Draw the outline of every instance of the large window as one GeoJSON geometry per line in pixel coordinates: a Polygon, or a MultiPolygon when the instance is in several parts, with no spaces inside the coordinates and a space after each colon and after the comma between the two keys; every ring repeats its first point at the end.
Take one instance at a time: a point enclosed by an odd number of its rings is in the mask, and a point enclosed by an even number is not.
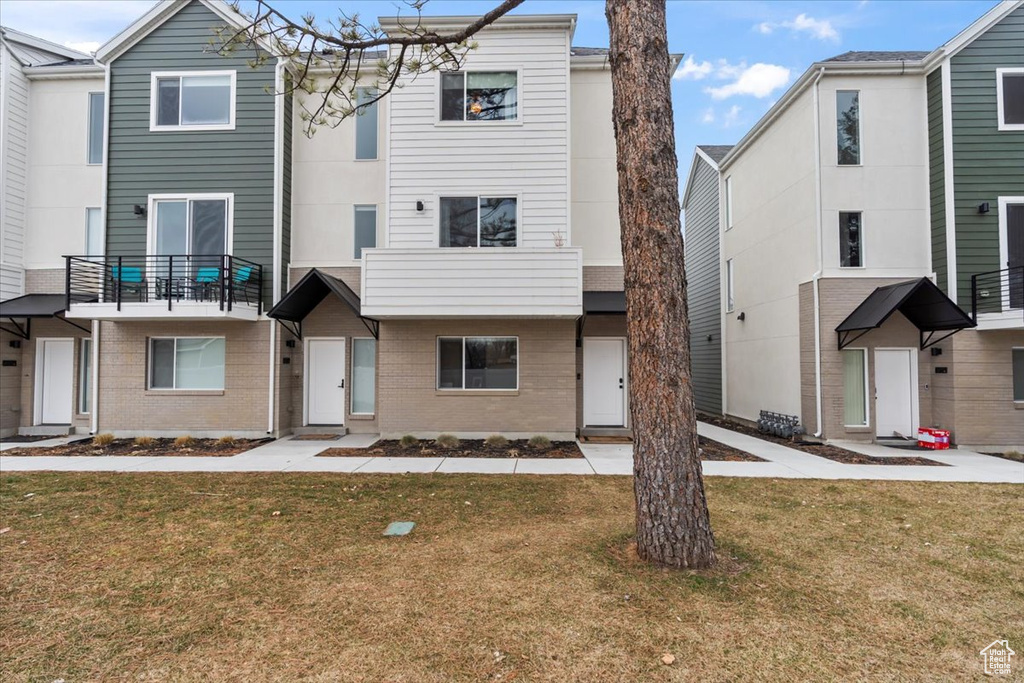
{"type": "Polygon", "coordinates": [[[733,259],[728,259],[726,262],[726,312],[730,312],[734,310],[734,286],[733,263],[733,259]]]}
{"type": "Polygon", "coordinates": [[[441,197],[440,202],[439,235],[440,247],[515,247],[517,243],[517,199],[513,197],[441,197]]]}
{"type": "Polygon", "coordinates": [[[375,382],[375,366],[376,340],[372,338],[353,338],[352,344],[351,414],[374,414],[375,382]]]}
{"type": "Polygon", "coordinates": [[[79,364],[78,373],[78,412],[81,414],[89,414],[91,410],[92,361],[92,342],[91,338],[82,338],[80,344],[79,364]]]}
{"type": "Polygon", "coordinates": [[[996,69],[997,81],[998,129],[1002,131],[1019,131],[1024,130],[1024,67],[996,69]]]}
{"type": "Polygon", "coordinates": [[[364,109],[360,109],[356,119],[356,160],[376,160],[378,156],[378,102],[371,102],[378,96],[376,88],[358,87],[356,91],[357,95],[357,105],[366,105],[364,109]]]}
{"type": "Polygon", "coordinates": [[[225,363],[225,341],[224,337],[196,338],[177,337],[179,338],[154,338],[150,340],[150,356],[149,389],[165,389],[218,390],[224,388],[225,363]]]}
{"type": "Polygon", "coordinates": [[[868,424],[867,411],[867,367],[866,362],[867,354],[866,349],[846,349],[841,352],[843,363],[844,397],[844,426],[864,426],[868,424]]]}
{"type": "MultiPolygon", "coordinates": [[[[209,256],[228,254],[231,201],[231,195],[196,195],[187,197],[153,196],[153,212],[149,253],[153,255],[192,255],[209,256]]],[[[219,265],[211,259],[209,265],[219,265]]]]}
{"type": "Polygon", "coordinates": [[[518,117],[518,72],[469,72],[441,73],[441,92],[440,117],[442,121],[516,121],[518,117]]]}
{"type": "Polygon", "coordinates": [[[837,121],[838,165],[861,165],[861,149],[859,103],[859,91],[836,91],[837,121]]]}
{"type": "Polygon", "coordinates": [[[235,115],[235,72],[210,72],[171,73],[153,73],[151,88],[151,130],[174,130],[183,129],[216,130],[234,129],[235,115]]]}
{"type": "Polygon", "coordinates": [[[439,337],[438,344],[437,388],[442,390],[451,389],[518,389],[518,339],[514,337],[439,337]]]}
{"type": "Polygon", "coordinates": [[[104,251],[104,237],[103,232],[102,209],[90,207],[86,209],[86,255],[91,256],[102,256],[104,251]]]}
{"type": "Polygon", "coordinates": [[[840,266],[846,268],[858,268],[863,267],[863,243],[862,214],[858,212],[839,212],[839,221],[840,266]]]}
{"type": "Polygon", "coordinates": [[[373,205],[355,205],[354,210],[354,253],[353,258],[357,260],[361,259],[363,249],[376,247],[376,233],[377,207],[373,205]]]}
{"type": "Polygon", "coordinates": [[[1024,348],[1013,348],[1012,353],[1013,396],[1014,401],[1024,402],[1024,348]]]}
{"type": "Polygon", "coordinates": [[[103,164],[104,142],[103,136],[104,126],[104,92],[90,92],[88,96],[88,123],[87,164],[103,164]]]}

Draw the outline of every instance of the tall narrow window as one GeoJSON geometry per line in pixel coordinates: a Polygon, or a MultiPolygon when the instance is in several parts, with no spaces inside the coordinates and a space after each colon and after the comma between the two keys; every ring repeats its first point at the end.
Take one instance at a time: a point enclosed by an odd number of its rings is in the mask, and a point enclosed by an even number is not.
{"type": "Polygon", "coordinates": [[[855,268],[863,267],[863,245],[862,214],[858,212],[839,212],[839,221],[840,267],[855,268]]]}
{"type": "Polygon", "coordinates": [[[376,205],[355,205],[354,210],[354,259],[360,261],[363,249],[376,247],[376,231],[377,209],[376,205]]]}
{"type": "Polygon", "coordinates": [[[447,338],[438,338],[438,356],[437,389],[518,389],[518,337],[465,337],[447,338]]]}
{"type": "Polygon", "coordinates": [[[517,199],[513,197],[441,197],[440,202],[439,233],[441,247],[515,247],[517,243],[517,199]]]}
{"type": "Polygon", "coordinates": [[[730,176],[725,179],[725,203],[725,229],[727,230],[733,227],[732,191],[732,181],[730,176]]]}
{"type": "Polygon", "coordinates": [[[1003,68],[997,70],[998,130],[1003,131],[1017,131],[1024,130],[1024,68],[1003,68]]]}
{"type": "Polygon", "coordinates": [[[351,414],[374,414],[375,380],[375,364],[376,340],[372,338],[353,338],[352,343],[352,365],[351,414]]]}
{"type": "Polygon", "coordinates": [[[726,262],[726,312],[730,312],[734,310],[734,288],[733,265],[733,260],[729,258],[726,262]]]}
{"type": "Polygon", "coordinates": [[[859,112],[859,91],[836,91],[837,119],[838,165],[859,165],[861,161],[860,121],[859,112]]]}
{"type": "Polygon", "coordinates": [[[862,426],[867,425],[867,392],[866,349],[848,349],[842,351],[844,387],[844,425],[849,426],[862,426]]]}
{"type": "Polygon", "coordinates": [[[92,359],[92,340],[89,338],[83,338],[80,343],[80,347],[78,381],[78,412],[81,414],[89,414],[91,410],[92,359]]]}
{"type": "MultiPolygon", "coordinates": [[[[356,160],[374,160],[378,158],[378,103],[374,102],[359,110],[356,120],[356,160]]],[[[377,90],[369,87],[360,87],[356,89],[357,95],[357,105],[363,105],[377,98],[377,90]]]]}
{"type": "Polygon", "coordinates": [[[104,242],[102,212],[101,208],[86,208],[86,255],[91,256],[102,256],[104,249],[104,242]]]}
{"type": "Polygon", "coordinates": [[[155,338],[150,340],[150,375],[149,388],[154,389],[188,389],[199,390],[224,388],[225,364],[225,340],[222,336],[211,338],[155,338]]]}
{"type": "Polygon", "coordinates": [[[104,124],[104,92],[93,92],[88,94],[88,103],[89,107],[88,118],[88,141],[87,164],[103,164],[104,140],[103,136],[104,124]]]}
{"type": "Polygon", "coordinates": [[[518,74],[514,72],[454,72],[441,74],[441,92],[440,117],[442,121],[513,121],[518,119],[518,74]]]}
{"type": "Polygon", "coordinates": [[[1024,348],[1013,348],[1012,353],[1013,396],[1014,401],[1024,402],[1024,348]]]}

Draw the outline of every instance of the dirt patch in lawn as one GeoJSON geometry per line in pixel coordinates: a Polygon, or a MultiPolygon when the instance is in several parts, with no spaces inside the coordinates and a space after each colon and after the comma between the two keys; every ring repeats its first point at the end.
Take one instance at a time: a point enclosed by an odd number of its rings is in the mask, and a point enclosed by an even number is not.
{"type": "Polygon", "coordinates": [[[799,441],[760,432],[756,428],[724,418],[700,413],[699,420],[712,425],[757,438],[782,445],[814,455],[845,464],[898,465],[933,466],[948,466],[944,463],[921,457],[910,456],[876,457],[863,454],[829,444],[818,444],[799,441]]]}
{"type": "Polygon", "coordinates": [[[749,462],[766,462],[763,459],[741,450],[704,437],[699,437],[699,441],[701,450],[701,459],[705,461],[726,461],[749,462]]]}
{"type": "Polygon", "coordinates": [[[91,438],[63,445],[45,448],[17,448],[4,451],[4,456],[81,456],[85,457],[116,456],[163,457],[172,456],[198,456],[221,457],[236,455],[273,441],[271,438],[259,439],[236,439],[232,442],[222,442],[217,439],[196,439],[192,445],[185,447],[176,446],[171,438],[157,438],[150,444],[142,445],[136,444],[134,439],[124,438],[103,446],[94,445],[91,438]]]}
{"type": "Polygon", "coordinates": [[[533,458],[568,459],[584,457],[575,441],[553,441],[548,448],[530,447],[526,440],[509,440],[507,445],[490,445],[479,439],[460,440],[458,446],[450,448],[443,447],[431,442],[424,442],[404,448],[397,440],[380,440],[368,448],[332,448],[320,453],[317,457],[434,457],[457,458],[533,458]]]}

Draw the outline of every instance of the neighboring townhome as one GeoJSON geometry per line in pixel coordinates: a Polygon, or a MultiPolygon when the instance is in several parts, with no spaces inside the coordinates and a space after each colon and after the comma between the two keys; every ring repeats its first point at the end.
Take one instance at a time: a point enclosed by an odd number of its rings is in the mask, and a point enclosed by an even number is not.
{"type": "MultiPolygon", "coordinates": [[[[1024,358],[1024,311],[1016,300],[1024,281],[1016,278],[1010,243],[1017,244],[1015,203],[1024,192],[1024,132],[1013,130],[1015,76],[1024,66],[1024,13],[1019,2],[1004,2],[947,45],[932,52],[851,52],[814,64],[734,148],[717,161],[698,148],[686,190],[687,227],[698,241],[712,228],[710,214],[720,217],[719,249],[687,245],[691,310],[706,312],[706,292],[720,289],[722,414],[754,422],[764,410],[798,416],[809,434],[827,439],[915,438],[919,426],[949,428],[956,443],[977,448],[1018,449],[1024,441],[1024,358]],[[946,244],[961,245],[959,276],[947,270],[946,244]],[[720,192],[699,191],[717,163],[720,192]],[[978,295],[972,303],[971,275],[1002,270],[978,277],[978,295]],[[956,238],[947,216],[956,214],[956,238]],[[957,159],[956,184],[948,170],[957,159]]],[[[713,354],[698,351],[715,340],[710,333],[692,336],[695,378],[715,376],[713,354]]]]}

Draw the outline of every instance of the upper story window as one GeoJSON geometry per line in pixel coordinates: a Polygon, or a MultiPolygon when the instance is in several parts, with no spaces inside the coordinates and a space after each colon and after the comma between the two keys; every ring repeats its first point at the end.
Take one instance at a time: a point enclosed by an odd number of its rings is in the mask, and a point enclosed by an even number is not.
{"type": "Polygon", "coordinates": [[[360,260],[363,249],[376,247],[377,221],[377,205],[354,205],[354,230],[353,234],[354,252],[353,256],[354,260],[360,260]]]}
{"type": "Polygon", "coordinates": [[[441,73],[441,91],[440,114],[441,121],[518,121],[518,73],[514,71],[490,72],[476,71],[441,73]]]}
{"type": "Polygon", "coordinates": [[[861,165],[861,143],[859,105],[859,91],[837,91],[836,96],[837,122],[837,148],[839,165],[861,165]]]}
{"type": "Polygon", "coordinates": [[[90,92],[88,96],[88,127],[87,164],[103,164],[104,142],[103,134],[104,128],[104,92],[90,92]]]}
{"type": "Polygon", "coordinates": [[[997,69],[998,129],[1002,131],[1017,131],[1024,130],[1024,67],[997,69]]]}
{"type": "Polygon", "coordinates": [[[89,256],[102,256],[104,252],[104,241],[102,213],[101,208],[91,207],[86,209],[86,254],[89,256]]]}
{"type": "Polygon", "coordinates": [[[734,289],[734,273],[733,260],[729,258],[726,262],[726,285],[725,308],[726,312],[732,312],[734,309],[735,300],[734,289]]]}
{"type": "Polygon", "coordinates": [[[725,229],[727,230],[733,227],[732,189],[732,181],[730,176],[725,179],[724,188],[725,186],[725,229]]]}
{"type": "Polygon", "coordinates": [[[235,126],[236,71],[201,71],[197,72],[156,72],[152,74],[151,91],[151,131],[180,130],[233,130],[235,126]]]}
{"type": "Polygon", "coordinates": [[[440,197],[439,240],[439,247],[517,247],[517,197],[494,197],[472,196],[470,197],[440,197]]]}
{"type": "Polygon", "coordinates": [[[840,266],[846,268],[858,268],[863,267],[863,245],[862,214],[858,212],[839,212],[839,221],[840,266]]]}
{"type": "Polygon", "coordinates": [[[378,156],[378,103],[373,101],[378,95],[377,90],[369,87],[358,87],[356,91],[357,95],[357,105],[366,105],[364,109],[361,109],[356,117],[356,160],[376,160],[378,156]]]}
{"type": "MultiPolygon", "coordinates": [[[[233,195],[205,195],[175,196],[151,196],[152,204],[151,231],[149,239],[149,254],[161,256],[178,256],[183,255],[217,257],[229,253],[232,203],[233,195]]],[[[219,266],[220,259],[196,260],[194,265],[219,266]]]]}

